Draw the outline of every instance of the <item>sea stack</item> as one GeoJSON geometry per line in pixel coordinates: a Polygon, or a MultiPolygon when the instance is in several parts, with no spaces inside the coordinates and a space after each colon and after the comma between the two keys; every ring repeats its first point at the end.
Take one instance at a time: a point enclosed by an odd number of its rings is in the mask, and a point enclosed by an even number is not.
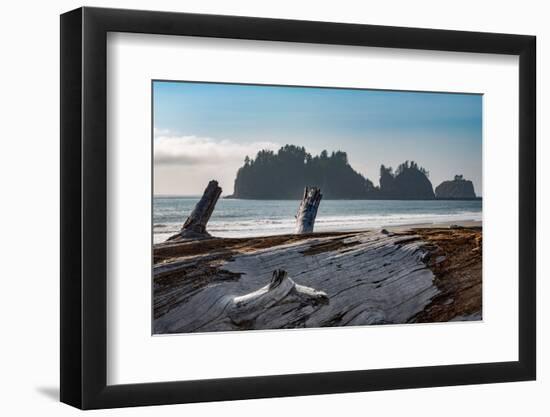
{"type": "Polygon", "coordinates": [[[465,180],[462,175],[455,175],[454,180],[446,181],[442,182],[435,190],[435,197],[438,199],[473,199],[477,197],[474,190],[473,183],[469,180],[465,180]]]}
{"type": "Polygon", "coordinates": [[[434,193],[432,185],[428,177],[428,171],[413,161],[406,161],[399,165],[395,172],[391,167],[385,167],[383,164],[380,169],[380,197],[386,199],[417,200],[429,200],[434,199],[434,193]]]}

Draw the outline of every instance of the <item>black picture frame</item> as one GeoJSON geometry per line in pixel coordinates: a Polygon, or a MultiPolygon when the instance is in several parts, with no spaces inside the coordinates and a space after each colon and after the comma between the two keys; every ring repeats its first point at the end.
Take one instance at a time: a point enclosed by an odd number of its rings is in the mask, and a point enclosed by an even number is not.
{"type": "Polygon", "coordinates": [[[82,409],[104,408],[320,394],[532,380],[536,378],[536,130],[536,38],[532,36],[288,20],[146,11],[93,8],[84,7],[61,15],[61,324],[61,401],[82,409]],[[505,362],[266,376],[119,385],[107,386],[107,313],[106,308],[107,180],[106,41],[108,32],[120,32],[345,45],[517,55],[519,62],[519,361],[505,362]]]}

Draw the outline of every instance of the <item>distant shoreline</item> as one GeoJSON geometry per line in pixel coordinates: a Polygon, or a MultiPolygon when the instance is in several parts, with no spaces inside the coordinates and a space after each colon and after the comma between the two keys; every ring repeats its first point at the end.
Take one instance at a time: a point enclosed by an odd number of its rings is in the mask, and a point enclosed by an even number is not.
{"type": "MultiPolygon", "coordinates": [[[[324,198],[325,201],[344,201],[348,200],[359,201],[482,201],[482,197],[477,197],[473,198],[324,198]]],[[[224,199],[249,200],[264,201],[264,200],[273,201],[300,201],[300,198],[279,198],[275,199],[271,198],[247,198],[235,197],[232,195],[221,197],[224,199]]]]}
{"type": "Polygon", "coordinates": [[[453,221],[433,223],[423,223],[413,224],[395,225],[384,227],[387,229],[395,232],[400,231],[398,232],[405,231],[415,229],[434,229],[451,228],[451,226],[458,226],[458,228],[482,228],[482,221],[474,220],[465,220],[463,221],[453,221]]]}
{"type": "MultiPolygon", "coordinates": [[[[474,198],[441,198],[419,199],[378,198],[323,198],[323,201],[344,201],[348,200],[353,201],[482,201],[484,197],[476,197],[474,198]]],[[[269,198],[237,198],[232,195],[222,196],[221,199],[250,201],[300,201],[300,198],[275,198],[277,199],[269,198]]],[[[174,198],[195,198],[199,199],[201,195],[153,195],[153,198],[165,198],[169,199],[174,198]]]]}

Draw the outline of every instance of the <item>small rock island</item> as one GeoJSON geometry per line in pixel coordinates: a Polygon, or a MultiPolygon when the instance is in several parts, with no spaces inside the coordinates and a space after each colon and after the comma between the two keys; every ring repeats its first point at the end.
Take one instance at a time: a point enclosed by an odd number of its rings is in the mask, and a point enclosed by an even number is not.
{"type": "Polygon", "coordinates": [[[439,199],[475,199],[476,196],[472,182],[463,178],[463,175],[455,175],[454,180],[450,181],[443,181],[440,185],[436,187],[435,193],[435,197],[439,199]]]}

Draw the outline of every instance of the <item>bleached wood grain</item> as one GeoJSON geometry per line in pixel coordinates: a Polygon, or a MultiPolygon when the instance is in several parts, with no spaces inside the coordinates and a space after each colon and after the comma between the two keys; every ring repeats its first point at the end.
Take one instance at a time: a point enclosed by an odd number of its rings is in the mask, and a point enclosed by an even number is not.
{"type": "MultiPolygon", "coordinates": [[[[403,235],[373,231],[327,236],[312,234],[298,240],[291,240],[271,247],[247,248],[237,251],[221,250],[206,254],[193,254],[177,257],[154,266],[154,304],[155,312],[154,333],[172,333],[256,329],[338,326],[395,323],[404,323],[422,310],[439,291],[433,281],[434,275],[424,262],[429,252],[418,235],[403,235]],[[277,285],[273,285],[274,271],[285,270],[284,276],[277,285]]],[[[177,249],[164,244],[163,250],[177,249]]]]}

